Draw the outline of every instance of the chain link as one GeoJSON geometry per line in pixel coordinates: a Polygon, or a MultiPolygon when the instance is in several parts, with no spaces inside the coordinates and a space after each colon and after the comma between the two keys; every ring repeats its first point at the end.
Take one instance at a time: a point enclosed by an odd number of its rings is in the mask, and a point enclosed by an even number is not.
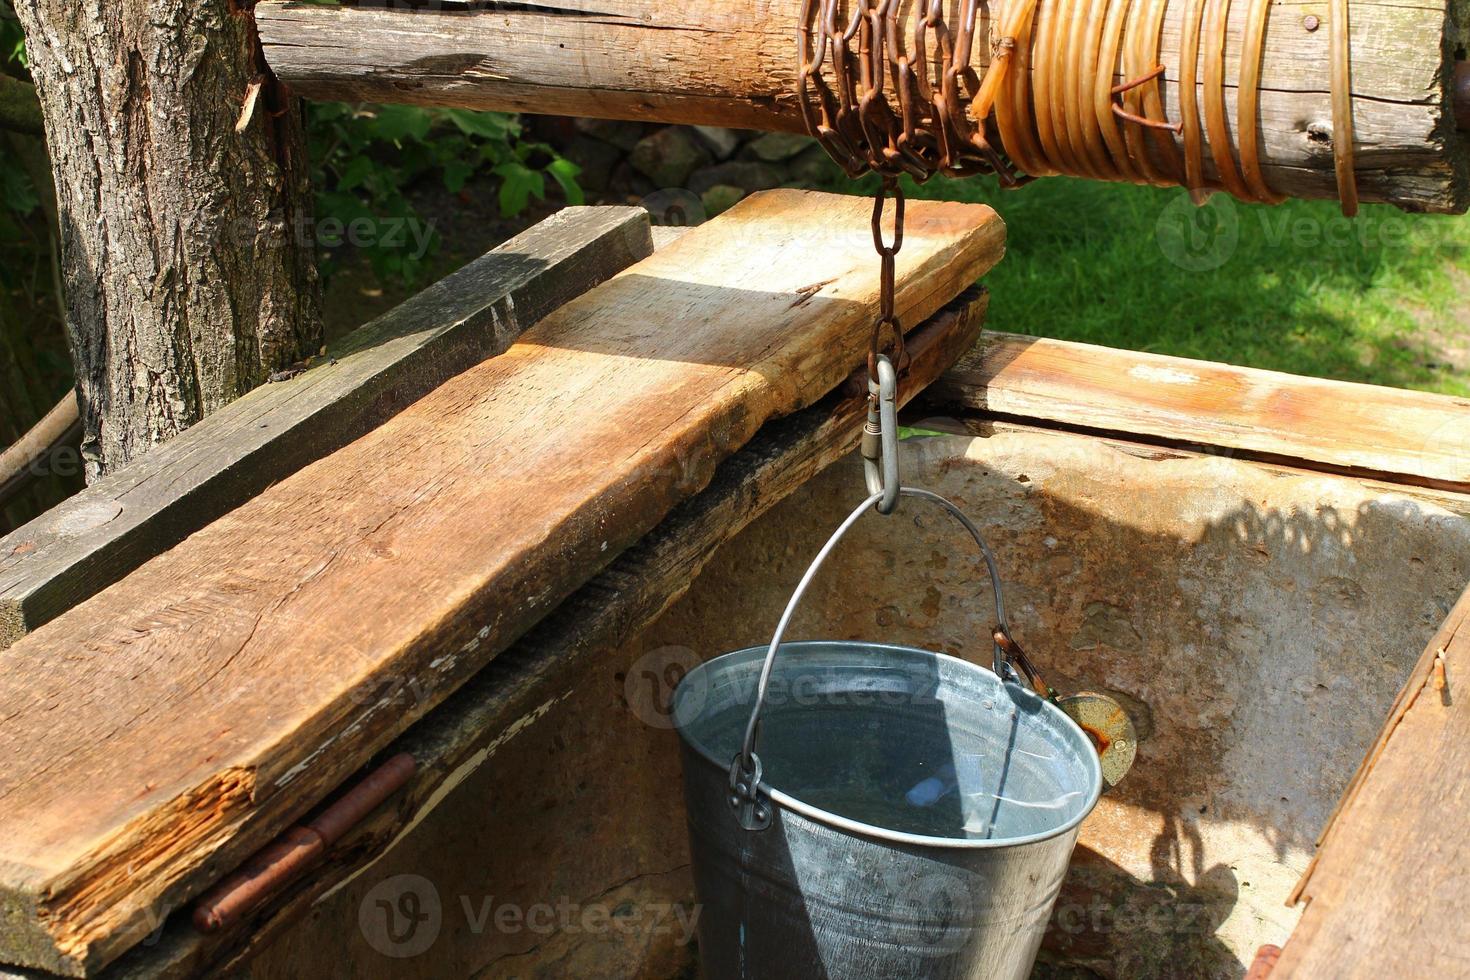
{"type": "Polygon", "coordinates": [[[905,344],[903,327],[895,311],[896,256],[902,248],[905,213],[905,198],[903,190],[896,179],[886,178],[875,196],[871,224],[874,246],[880,258],[880,292],[879,313],[871,332],[868,354],[868,370],[870,379],[877,379],[877,360],[882,351],[883,333],[891,329],[894,339],[894,347],[891,359],[900,376],[908,369],[909,359],[905,344]],[[892,244],[885,244],[882,223],[886,200],[890,195],[895,203],[895,229],[892,244]]]}
{"type": "Polygon", "coordinates": [[[903,331],[894,307],[896,257],[902,246],[905,202],[897,177],[905,174],[922,183],[937,173],[958,177],[994,172],[1005,185],[1023,181],[1008,158],[990,143],[984,124],[973,119],[966,108],[982,84],[971,63],[981,0],[961,0],[959,22],[953,29],[944,17],[945,0],[917,0],[901,18],[902,0],[847,0],[847,22],[840,22],[845,0],[802,0],[798,33],[798,95],[807,129],[852,179],[872,170],[885,178],[875,197],[872,221],[874,246],[880,258],[880,308],[868,345],[869,379],[875,379],[885,333],[892,331],[894,342],[892,359],[901,376],[909,366],[903,331]],[[895,230],[892,245],[885,243],[881,222],[888,197],[895,200],[895,230]],[[903,43],[912,19],[911,48],[903,43]],[[937,53],[931,66],[930,47],[937,53]]]}
{"type": "Polygon", "coordinates": [[[921,182],[938,173],[956,177],[995,172],[1009,186],[1023,180],[1005,154],[993,146],[984,124],[973,120],[966,107],[980,89],[981,79],[971,63],[981,0],[960,0],[960,22],[952,29],[944,16],[945,0],[917,0],[901,18],[902,0],[851,0],[846,24],[839,23],[843,0],[802,0],[798,37],[798,97],[808,130],[853,179],[870,170],[891,178],[906,174],[921,182]],[[912,19],[911,46],[903,41],[912,19]],[[930,46],[938,55],[931,66],[930,46]]]}

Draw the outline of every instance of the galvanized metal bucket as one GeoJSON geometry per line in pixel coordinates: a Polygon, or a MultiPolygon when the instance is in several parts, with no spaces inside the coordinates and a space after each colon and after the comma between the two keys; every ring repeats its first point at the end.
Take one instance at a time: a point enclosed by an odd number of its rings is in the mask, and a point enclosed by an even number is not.
{"type": "MultiPolygon", "coordinates": [[[[702,907],[699,930],[701,960],[707,978],[1022,978],[1029,974],[1078,834],[1102,789],[1098,756],[1087,736],[1058,707],[1016,681],[957,658],[916,649],[860,642],[780,642],[792,613],[813,576],[840,537],[882,495],[874,495],[848,518],[818,556],[788,606],[770,646],[732,652],[691,670],[674,694],[674,720],[682,739],[685,790],[696,888],[702,907]]],[[[957,516],[978,541],[994,580],[994,561],[975,528],[947,500],[905,487],[904,495],[935,499],[957,516]]]]}

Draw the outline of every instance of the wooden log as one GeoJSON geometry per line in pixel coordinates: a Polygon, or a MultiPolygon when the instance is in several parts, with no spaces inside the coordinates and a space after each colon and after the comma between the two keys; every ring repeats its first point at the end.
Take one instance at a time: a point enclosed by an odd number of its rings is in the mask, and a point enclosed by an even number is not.
{"type": "Polygon", "coordinates": [[[272,484],[366,432],[448,378],[505,349],[519,333],[561,304],[652,252],[646,213],[637,208],[570,208],[528,230],[343,339],[319,364],[294,379],[258,388],[120,472],[107,477],[0,540],[0,649],[99,591],[272,484]]]}
{"type": "Polygon", "coordinates": [[[1381,734],[1343,797],[1293,898],[1309,902],[1270,976],[1275,980],[1297,978],[1463,977],[1470,973],[1470,952],[1465,947],[1464,928],[1470,917],[1470,834],[1466,834],[1466,815],[1470,808],[1470,597],[1468,590],[1422,655],[1400,693],[1381,734]]]}
{"type": "Polygon", "coordinates": [[[1470,403],[1461,398],[1371,385],[1341,382],[1041,338],[986,332],[981,343],[926,393],[925,402],[937,411],[950,406],[980,411],[991,417],[1157,441],[1167,445],[1199,447],[1299,467],[1463,493],[1470,492],[1470,403]]]}
{"type": "MultiPolygon", "coordinates": [[[[93,973],[150,932],[159,917],[235,866],[458,686],[709,480],[717,463],[748,440],[765,421],[812,404],[862,362],[878,296],[866,200],[783,190],[757,195],[549,315],[501,355],[460,374],[358,441],[298,471],[0,655],[0,958],[73,975],[93,973]]],[[[1004,226],[985,206],[913,202],[897,271],[897,313],[906,323],[920,323],[991,267],[1003,251],[1004,226]]]]}
{"type": "MultiPolygon", "coordinates": [[[[831,463],[855,449],[866,408],[865,373],[811,407],[765,426],[749,444],[720,466],[707,489],[674,509],[657,528],[564,602],[553,613],[380,754],[409,753],[417,762],[417,772],[397,802],[380,809],[346,835],[310,877],[234,928],[207,937],[196,932],[182,914],[162,929],[154,942],[133,949],[104,973],[107,980],[182,980],[207,970],[227,976],[243,968],[252,956],[289,930],[316,901],[365,872],[445,801],[452,789],[489,761],[509,726],[544,702],[564,678],[575,677],[600,656],[638,634],[682,596],[724,544],[831,463]]],[[[911,368],[899,393],[904,402],[916,394],[977,340],[987,303],[986,293],[971,289],[910,335],[911,368]]]]}
{"type": "Polygon", "coordinates": [[[80,434],[80,422],[75,394],[70,391],[31,428],[0,452],[0,510],[39,477],[38,468],[45,465],[45,459],[63,444],[76,441],[80,434]]]}
{"type": "MultiPolygon", "coordinates": [[[[804,129],[795,95],[795,36],[799,6],[794,0],[694,0],[674,6],[658,0],[574,0],[415,9],[408,5],[333,7],[266,0],[255,11],[268,62],[280,77],[307,98],[408,103],[797,131],[804,129]]],[[[1470,203],[1464,144],[1455,126],[1450,95],[1452,52],[1461,39],[1449,36],[1447,0],[1413,4],[1398,0],[1356,0],[1351,21],[1356,165],[1362,201],[1388,201],[1410,210],[1460,212],[1470,203]]],[[[1323,20],[1326,10],[1315,0],[1273,2],[1265,37],[1260,104],[1263,172],[1272,188],[1301,199],[1337,197],[1332,158],[1328,29],[1306,30],[1307,15],[1323,20]]],[[[1232,3],[1227,37],[1226,104],[1234,120],[1241,45],[1248,3],[1232,3]]],[[[1183,1],[1167,2],[1161,53],[1168,80],[1177,79],[1183,1]]],[[[1163,95],[1171,118],[1177,118],[1177,91],[1172,80],[1163,95]]],[[[986,64],[989,50],[977,43],[976,64],[986,64]]]]}

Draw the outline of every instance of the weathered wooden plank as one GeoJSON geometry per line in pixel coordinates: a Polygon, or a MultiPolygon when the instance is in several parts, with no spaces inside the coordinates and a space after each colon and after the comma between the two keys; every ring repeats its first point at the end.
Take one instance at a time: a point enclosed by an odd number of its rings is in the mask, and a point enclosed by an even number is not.
{"type": "MultiPolygon", "coordinates": [[[[384,756],[406,751],[418,762],[417,774],[398,799],[382,807],[345,837],[309,879],[225,933],[207,936],[197,933],[182,914],[168,924],[151,944],[133,949],[103,974],[110,980],[181,980],[208,970],[228,975],[291,928],[317,900],[366,871],[445,801],[453,789],[490,760],[509,726],[552,696],[564,679],[577,677],[598,656],[626,641],[656,619],[686,592],[721,546],[821,470],[855,448],[866,404],[858,377],[808,409],[766,425],[749,444],[720,466],[707,489],[674,509],[660,525],[559,606],[551,615],[382,752],[384,756]]],[[[982,291],[972,289],[909,335],[912,366],[899,393],[906,402],[977,340],[988,298],[982,291]]]]}
{"type": "MultiPolygon", "coordinates": [[[[0,902],[4,958],[74,975],[97,970],[145,935],[157,918],[217,879],[463,682],[708,480],[716,464],[772,418],[799,409],[834,388],[862,358],[878,295],[865,199],[783,190],[757,195],[551,314],[502,354],[459,375],[344,449],[309,465],[0,655],[0,902]]],[[[920,323],[1000,259],[1004,226],[986,206],[913,202],[898,266],[898,315],[920,323]]]]}
{"type": "Polygon", "coordinates": [[[0,541],[0,649],[89,597],[271,484],[361,435],[443,381],[487,357],[501,353],[520,332],[566,301],[652,252],[646,214],[639,208],[568,208],[494,250],[343,339],[318,366],[293,379],[254,390],[125,469],[102,480],[0,541]]]}
{"type": "Polygon", "coordinates": [[[1381,734],[1343,797],[1296,895],[1309,903],[1270,976],[1277,978],[1461,977],[1470,975],[1470,950],[1464,939],[1465,922],[1470,921],[1470,890],[1466,886],[1470,855],[1470,685],[1470,595],[1468,591],[1424,652],[1401,691],[1381,734]]]}
{"type": "MultiPolygon", "coordinates": [[[[1215,457],[1247,459],[1265,471],[1285,477],[1301,476],[1305,472],[1340,472],[1328,467],[1308,467],[1258,459],[1247,453],[1238,453],[1227,449],[1173,440],[1147,440],[1122,433],[1088,433],[1110,448],[1144,460],[1164,460],[1215,457]]],[[[965,414],[960,416],[921,416],[903,421],[915,422],[922,428],[948,434],[985,437],[1005,433],[1075,432],[1074,427],[1057,425],[1040,420],[1016,421],[998,419],[977,414],[965,414]]],[[[1470,518],[1470,494],[1356,476],[1356,480],[1369,491],[1416,501],[1470,518]]]]}
{"type": "Polygon", "coordinates": [[[1470,492],[1470,400],[1385,387],[1309,378],[1281,373],[1033,337],[987,332],[980,343],[925,395],[935,405],[952,404],[1002,417],[1221,449],[1297,466],[1460,492],[1470,492]]]}
{"type": "MultiPolygon", "coordinates": [[[[795,93],[795,35],[799,4],[768,0],[727,3],[708,0],[672,5],[655,0],[608,0],[598,3],[492,3],[469,8],[337,8],[269,0],[255,9],[267,58],[275,72],[307,98],[397,102],[797,131],[803,128],[795,93]]],[[[1391,201],[1412,210],[1461,211],[1470,200],[1465,181],[1465,150],[1448,109],[1448,22],[1446,1],[1356,0],[1351,19],[1356,161],[1362,199],[1391,201]]],[[[1332,155],[1327,10],[1315,0],[1273,2],[1265,35],[1260,105],[1263,168],[1270,186],[1296,197],[1337,197],[1332,155]],[[1316,15],[1325,29],[1306,30],[1306,15],[1316,15]]],[[[1233,121],[1248,3],[1232,3],[1226,35],[1226,101],[1233,121]]],[[[1179,78],[1179,39],[1185,4],[1167,2],[1160,53],[1169,80],[1179,78]]],[[[1178,118],[1177,91],[1172,80],[1163,97],[1171,118],[1178,118]]],[[[987,46],[976,44],[976,64],[988,63],[987,46]]]]}

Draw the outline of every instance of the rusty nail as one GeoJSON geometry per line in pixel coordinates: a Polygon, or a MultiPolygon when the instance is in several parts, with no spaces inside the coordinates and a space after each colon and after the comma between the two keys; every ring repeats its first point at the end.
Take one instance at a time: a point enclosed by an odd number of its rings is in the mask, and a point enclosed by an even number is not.
{"type": "Polygon", "coordinates": [[[1314,14],[1306,14],[1302,20],[1302,27],[1308,32],[1314,32],[1320,27],[1320,18],[1314,14]]]}
{"type": "Polygon", "coordinates": [[[1182,123],[1170,123],[1166,121],[1156,120],[1137,115],[1126,110],[1122,105],[1114,103],[1111,108],[1114,114],[1125,121],[1146,127],[1178,133],[1182,132],[1182,123]]]}
{"type": "Polygon", "coordinates": [[[1148,82],[1163,75],[1166,70],[1166,66],[1160,64],[1143,75],[1115,86],[1111,90],[1112,95],[1117,96],[1148,82]]]}
{"type": "Polygon", "coordinates": [[[319,861],[331,845],[409,780],[417,769],[414,759],[406,753],[392,757],[306,824],[289,829],[250,858],[236,871],[199,899],[192,917],[195,927],[202,932],[216,932],[238,921],[319,861]]]}
{"type": "Polygon", "coordinates": [[[1439,650],[1436,656],[1433,667],[1433,676],[1435,688],[1440,694],[1441,703],[1445,706],[1450,706],[1452,701],[1447,674],[1444,650],[1439,650]]]}

